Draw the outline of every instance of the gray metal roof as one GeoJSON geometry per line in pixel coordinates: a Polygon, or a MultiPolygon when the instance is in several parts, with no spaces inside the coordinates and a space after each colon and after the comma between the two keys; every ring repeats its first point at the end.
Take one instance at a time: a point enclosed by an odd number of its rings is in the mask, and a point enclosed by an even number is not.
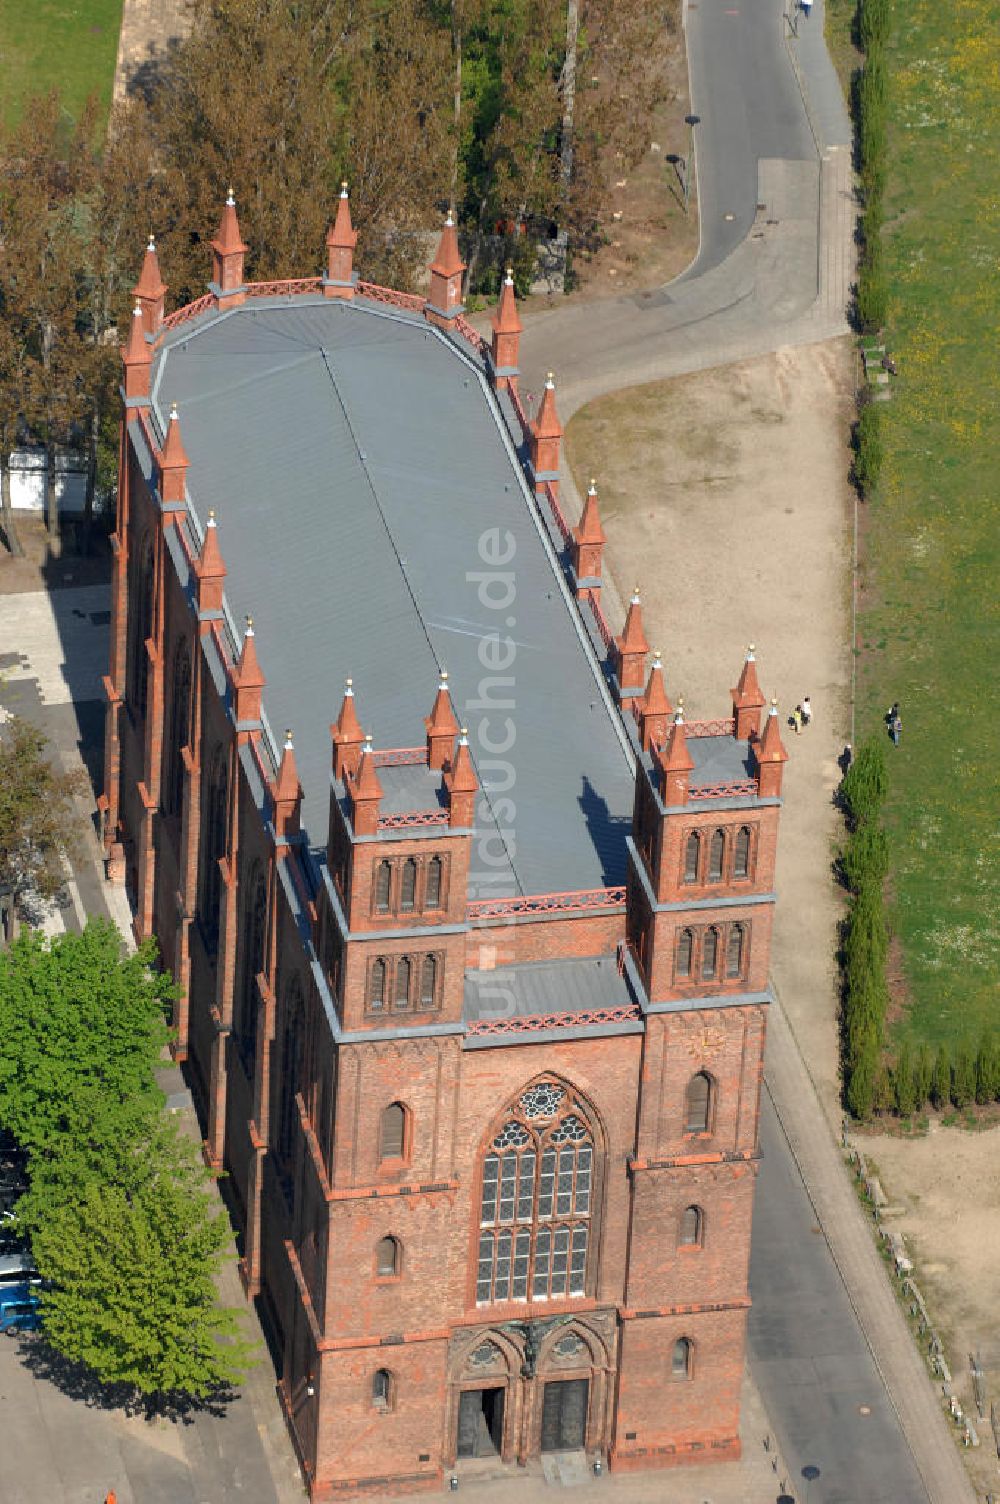
{"type": "Polygon", "coordinates": [[[579,1013],[592,1010],[630,1006],[635,1001],[613,955],[519,964],[488,970],[468,970],[466,974],[463,1015],[466,1022],[563,1013],[579,1013]]]}
{"type": "Polygon", "coordinates": [[[474,763],[492,792],[477,800],[477,829],[503,838],[473,843],[472,883],[484,897],[585,888],[622,882],[633,798],[633,761],[567,591],[542,535],[515,455],[476,367],[420,319],[364,305],[298,298],[290,305],[257,302],[180,327],[157,357],[153,398],[160,418],[176,400],[188,456],[190,503],[203,523],[211,506],[217,512],[228,603],[237,619],[253,613],[259,658],[268,681],[263,704],[271,727],[292,726],[304,795],[303,822],[315,846],[325,842],[329,793],[329,726],[339,710],[345,675],[353,676],[359,719],[378,749],[421,744],[441,665],[448,669],[457,715],[468,722],[474,763]],[[475,573],[491,569],[480,553],[481,539],[493,530],[513,538],[511,604],[484,603],[475,573]],[[516,644],[512,665],[494,673],[478,657],[482,639],[498,632],[516,644]],[[512,786],[482,745],[482,735],[502,739],[508,714],[516,737],[509,751],[512,786]],[[483,683],[509,675],[513,685],[483,683]],[[511,701],[489,711],[480,702],[511,701]]]}
{"type": "Polygon", "coordinates": [[[696,787],[709,784],[735,782],[747,780],[754,776],[753,764],[750,758],[746,741],[737,741],[733,736],[687,737],[687,746],[695,765],[689,776],[689,786],[696,787]]]}

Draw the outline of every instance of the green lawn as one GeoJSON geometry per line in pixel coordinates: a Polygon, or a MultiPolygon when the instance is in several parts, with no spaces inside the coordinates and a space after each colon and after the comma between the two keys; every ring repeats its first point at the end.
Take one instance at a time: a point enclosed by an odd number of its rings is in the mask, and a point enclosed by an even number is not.
{"type": "Polygon", "coordinates": [[[8,127],[18,121],[26,99],[57,87],[70,114],[76,117],[90,92],[97,91],[106,113],[110,106],[123,0],[0,0],[0,77],[4,83],[0,95],[0,122],[8,127]]]}
{"type": "Polygon", "coordinates": [[[996,185],[1000,147],[1000,10],[995,0],[896,0],[891,50],[891,111],[886,246],[893,297],[887,337],[901,372],[886,408],[886,463],[880,489],[864,520],[864,599],[858,731],[881,726],[881,715],[894,698],[902,702],[903,738],[898,751],[889,746],[894,925],[902,943],[911,1009],[896,1026],[917,1040],[976,1038],[987,1021],[1000,1033],[1000,706],[994,704],[1000,662],[1000,424],[996,366],[1000,297],[1000,194],[996,185]]]}

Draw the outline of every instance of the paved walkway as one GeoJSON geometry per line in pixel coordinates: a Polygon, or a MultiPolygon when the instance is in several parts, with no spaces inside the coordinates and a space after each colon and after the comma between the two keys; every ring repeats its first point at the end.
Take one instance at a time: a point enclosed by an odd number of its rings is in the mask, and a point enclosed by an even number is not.
{"type": "Polygon", "coordinates": [[[120,104],[130,92],[143,85],[172,48],[186,37],[191,28],[193,17],[193,0],[124,0],[113,91],[113,104],[120,104]]]}

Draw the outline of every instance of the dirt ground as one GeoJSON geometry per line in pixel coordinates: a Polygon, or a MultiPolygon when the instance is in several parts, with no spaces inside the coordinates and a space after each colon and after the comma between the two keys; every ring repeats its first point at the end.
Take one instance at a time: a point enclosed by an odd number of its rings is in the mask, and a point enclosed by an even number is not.
{"type": "Polygon", "coordinates": [[[901,1214],[886,1218],[883,1225],[903,1234],[915,1265],[914,1274],[945,1347],[945,1354],[960,1402],[979,1432],[981,1446],[965,1456],[982,1494],[997,1490],[1000,1473],[988,1415],[983,1423],[977,1418],[968,1356],[979,1350],[991,1399],[1000,1396],[1000,1126],[979,1133],[941,1125],[932,1118],[926,1137],[908,1138],[852,1133],[853,1138],[876,1170],[891,1205],[901,1207],[901,1214]]]}
{"type": "Polygon", "coordinates": [[[839,780],[838,758],[849,735],[848,589],[852,498],[846,481],[852,373],[850,342],[846,339],[811,347],[783,350],[761,359],[616,394],[584,409],[568,424],[567,452],[579,490],[595,474],[608,539],[608,563],[622,599],[640,583],[648,640],[662,650],[670,698],[683,695],[690,716],[725,716],[748,642],[755,642],[762,690],[778,696],[783,721],[802,696],[811,696],[815,721],[799,738],[784,726],[788,750],[777,878],[778,903],[773,948],[773,978],[832,1123],[839,1125],[835,945],[840,903],[830,879],[830,857],[842,830],[831,800],[839,780]]]}
{"type": "MultiPolygon", "coordinates": [[[[683,118],[689,111],[686,63],[682,48],[672,51],[664,68],[670,97],[648,121],[648,146],[640,162],[629,170],[622,162],[608,162],[609,187],[601,220],[606,242],[592,255],[577,254],[574,265],[578,283],[570,298],[575,302],[662,286],[683,271],[697,253],[699,236],[696,186],[693,182],[687,214],[683,206],[683,163],[672,164],[667,157],[684,157],[688,147],[688,129],[683,118]]],[[[547,300],[532,298],[529,306],[547,300]]]]}

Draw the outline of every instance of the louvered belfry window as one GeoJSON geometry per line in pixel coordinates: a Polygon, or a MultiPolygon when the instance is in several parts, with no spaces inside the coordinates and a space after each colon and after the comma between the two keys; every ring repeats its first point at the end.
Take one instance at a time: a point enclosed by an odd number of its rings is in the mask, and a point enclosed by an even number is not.
{"type": "Polygon", "coordinates": [[[527,1088],[509,1110],[484,1159],[476,1298],[479,1305],[511,1301],[540,1301],[585,1294],[594,1189],[594,1140],[583,1107],[561,1083],[545,1080],[527,1088]]]}

